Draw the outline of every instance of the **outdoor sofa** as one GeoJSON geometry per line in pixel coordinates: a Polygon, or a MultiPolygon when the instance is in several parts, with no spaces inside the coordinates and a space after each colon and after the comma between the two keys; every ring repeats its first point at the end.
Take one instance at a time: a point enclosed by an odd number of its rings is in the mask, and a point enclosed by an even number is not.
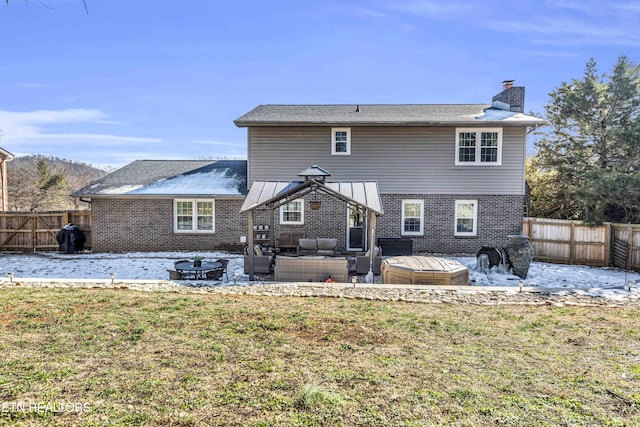
{"type": "Polygon", "coordinates": [[[296,257],[278,256],[275,263],[274,272],[274,280],[286,282],[324,282],[329,280],[346,284],[349,280],[349,273],[348,260],[343,257],[328,257],[316,256],[296,257]]]}
{"type": "Polygon", "coordinates": [[[337,238],[300,238],[298,247],[297,248],[297,252],[298,256],[336,256],[337,252],[337,238]]]}

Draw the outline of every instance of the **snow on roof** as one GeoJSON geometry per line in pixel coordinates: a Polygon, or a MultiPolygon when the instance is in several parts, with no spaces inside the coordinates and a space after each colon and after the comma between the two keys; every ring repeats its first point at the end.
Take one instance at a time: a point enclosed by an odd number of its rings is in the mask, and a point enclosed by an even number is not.
{"type": "Polygon", "coordinates": [[[158,161],[138,160],[106,176],[91,183],[73,194],[74,196],[87,197],[125,195],[129,196],[146,195],[165,195],[169,196],[192,195],[210,195],[241,196],[247,193],[246,182],[247,178],[246,161],[242,160],[190,161],[158,161]]]}
{"type": "Polygon", "coordinates": [[[201,195],[207,195],[211,194],[220,195],[242,195],[239,190],[240,184],[238,177],[230,178],[226,176],[227,170],[212,170],[212,171],[188,174],[182,175],[164,180],[123,193],[131,195],[135,194],[146,195],[178,195],[182,194],[201,195]]]}
{"type": "Polygon", "coordinates": [[[475,117],[477,120],[492,121],[524,122],[531,124],[535,124],[542,125],[544,122],[544,120],[528,115],[522,113],[503,110],[503,109],[492,108],[488,108],[484,110],[483,114],[475,117]]]}

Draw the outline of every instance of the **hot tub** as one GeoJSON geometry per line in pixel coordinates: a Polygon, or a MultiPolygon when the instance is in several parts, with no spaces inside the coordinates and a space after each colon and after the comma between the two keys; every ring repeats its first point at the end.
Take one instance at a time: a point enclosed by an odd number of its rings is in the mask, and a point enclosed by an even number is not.
{"type": "Polygon", "coordinates": [[[382,262],[382,281],[386,284],[412,284],[433,285],[456,286],[464,286],[468,285],[469,273],[468,268],[454,260],[444,258],[423,256],[401,256],[384,259],[382,262]]]}

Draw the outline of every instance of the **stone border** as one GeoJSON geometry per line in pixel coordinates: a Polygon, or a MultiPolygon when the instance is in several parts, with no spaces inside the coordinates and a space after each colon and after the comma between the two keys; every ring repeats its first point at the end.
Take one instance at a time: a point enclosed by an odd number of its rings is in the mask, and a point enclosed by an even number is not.
{"type": "Polygon", "coordinates": [[[491,306],[506,305],[533,305],[615,307],[640,308],[640,294],[636,288],[626,296],[617,299],[586,295],[571,291],[556,293],[536,288],[502,287],[456,287],[372,284],[357,283],[357,285],[340,283],[325,284],[307,283],[257,283],[241,285],[214,285],[210,282],[192,282],[185,284],[164,280],[154,281],[142,280],[55,279],[21,278],[14,278],[13,281],[0,280],[0,288],[69,288],[92,289],[116,289],[155,292],[264,296],[325,297],[379,301],[399,301],[411,303],[448,304],[462,304],[491,306]]]}

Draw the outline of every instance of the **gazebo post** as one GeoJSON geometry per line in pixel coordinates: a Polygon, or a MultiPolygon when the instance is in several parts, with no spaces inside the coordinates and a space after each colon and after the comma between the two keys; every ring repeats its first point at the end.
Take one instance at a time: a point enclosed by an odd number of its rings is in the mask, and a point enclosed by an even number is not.
{"type": "Polygon", "coordinates": [[[249,274],[249,281],[254,281],[254,258],[255,252],[253,248],[254,246],[254,233],[253,229],[254,219],[254,210],[250,209],[248,212],[248,237],[247,241],[248,243],[248,256],[247,258],[248,262],[248,266],[247,270],[249,274]]]}
{"type": "Polygon", "coordinates": [[[373,267],[375,255],[375,240],[376,218],[376,213],[372,210],[368,208],[369,216],[369,229],[370,227],[369,236],[369,240],[370,266],[369,272],[367,276],[371,278],[371,284],[374,280],[373,271],[373,267]]]}
{"type": "Polygon", "coordinates": [[[270,229],[269,238],[270,245],[272,248],[275,247],[275,232],[274,225],[275,227],[274,214],[274,208],[270,206],[269,213],[269,225],[270,229]]]}

